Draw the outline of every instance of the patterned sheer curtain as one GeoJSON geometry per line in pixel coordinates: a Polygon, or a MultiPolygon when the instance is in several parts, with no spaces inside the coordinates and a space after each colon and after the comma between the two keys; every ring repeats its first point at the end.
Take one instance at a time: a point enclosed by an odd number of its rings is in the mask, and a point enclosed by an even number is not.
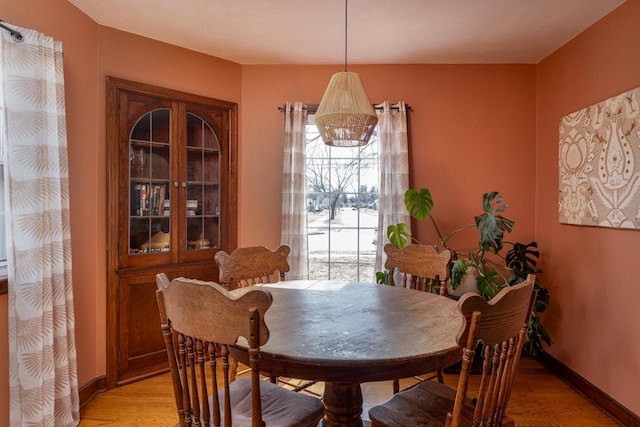
{"type": "Polygon", "coordinates": [[[383,271],[386,257],[383,250],[384,245],[388,242],[386,232],[388,225],[403,222],[410,228],[410,216],[407,211],[404,202],[404,193],[409,187],[408,139],[406,106],[404,102],[400,102],[392,106],[386,101],[376,107],[378,121],[380,185],[378,229],[378,243],[376,251],[375,271],[383,271]]]}
{"type": "Polygon", "coordinates": [[[308,279],[309,274],[307,238],[306,193],[306,130],[307,114],[303,104],[299,102],[292,104],[287,101],[285,114],[283,176],[282,193],[282,212],[281,243],[289,246],[291,250],[288,260],[291,268],[287,276],[292,279],[308,279]]]}
{"type": "Polygon", "coordinates": [[[79,412],[73,302],[68,170],[62,44],[33,30],[13,27],[22,33],[24,40],[18,43],[3,29],[0,57],[0,68],[2,83],[2,136],[5,143],[5,200],[7,211],[7,241],[9,296],[10,419],[12,426],[76,426],[79,422],[79,412]]]}

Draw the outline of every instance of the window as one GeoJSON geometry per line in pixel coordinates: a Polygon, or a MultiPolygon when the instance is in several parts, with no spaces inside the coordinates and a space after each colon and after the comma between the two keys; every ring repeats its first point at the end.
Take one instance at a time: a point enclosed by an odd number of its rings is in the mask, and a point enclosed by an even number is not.
{"type": "Polygon", "coordinates": [[[313,122],[313,115],[310,114],[306,129],[307,227],[308,234],[309,276],[312,279],[330,279],[364,281],[374,280],[374,267],[377,241],[379,180],[377,131],[368,144],[362,147],[349,148],[341,147],[337,148],[325,145],[313,122]]]}

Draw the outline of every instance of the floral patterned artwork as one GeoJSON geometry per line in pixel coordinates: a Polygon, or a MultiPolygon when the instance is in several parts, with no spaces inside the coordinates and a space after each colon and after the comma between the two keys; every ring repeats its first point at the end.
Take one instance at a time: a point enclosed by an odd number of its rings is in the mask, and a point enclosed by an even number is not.
{"type": "Polygon", "coordinates": [[[578,111],[567,115],[561,119],[559,130],[559,215],[561,223],[578,225],[633,229],[640,229],[640,122],[639,109],[640,87],[629,91],[578,111]]]}

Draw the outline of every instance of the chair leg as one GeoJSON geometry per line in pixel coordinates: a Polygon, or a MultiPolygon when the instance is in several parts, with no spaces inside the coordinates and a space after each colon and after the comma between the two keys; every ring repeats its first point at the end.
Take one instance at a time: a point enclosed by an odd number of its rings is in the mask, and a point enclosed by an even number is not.
{"type": "MultiPolygon", "coordinates": [[[[417,376],[413,377],[417,380],[420,381],[429,381],[437,378],[438,382],[442,384],[444,384],[444,379],[443,372],[442,370],[438,370],[433,374],[428,377],[424,378],[417,376]]],[[[393,380],[393,394],[394,394],[398,393],[400,389],[399,380],[393,380]]]]}
{"type": "Polygon", "coordinates": [[[318,382],[314,380],[310,380],[303,383],[293,389],[293,391],[298,392],[304,391],[311,394],[316,396],[321,397],[319,394],[313,391],[307,389],[313,385],[317,383],[318,382]]]}
{"type": "Polygon", "coordinates": [[[317,392],[313,391],[307,389],[319,381],[314,380],[310,380],[304,381],[296,379],[277,377],[277,381],[278,383],[292,388],[290,389],[295,392],[299,392],[304,391],[317,397],[321,397],[317,392]],[[296,382],[292,382],[291,380],[298,381],[296,386],[296,382]]]}
{"type": "Polygon", "coordinates": [[[514,419],[508,416],[504,416],[501,425],[503,427],[514,427],[515,425],[515,423],[514,419]]]}
{"type": "Polygon", "coordinates": [[[235,380],[238,372],[238,362],[236,359],[229,357],[230,363],[229,361],[230,380],[231,382],[235,380]]]}

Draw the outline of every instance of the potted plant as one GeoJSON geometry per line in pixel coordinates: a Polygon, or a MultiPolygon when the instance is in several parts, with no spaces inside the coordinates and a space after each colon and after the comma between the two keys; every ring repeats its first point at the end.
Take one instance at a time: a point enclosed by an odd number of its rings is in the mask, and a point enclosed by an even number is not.
{"type": "MultiPolygon", "coordinates": [[[[537,294],[527,334],[527,338],[524,349],[529,354],[534,356],[543,351],[543,342],[549,345],[553,343],[547,331],[541,323],[538,314],[544,312],[550,303],[550,296],[547,288],[540,285],[537,275],[534,287],[537,291],[537,294]]],[[[526,278],[528,274],[534,274],[542,272],[536,266],[539,255],[537,248],[537,244],[535,241],[528,244],[516,243],[511,243],[512,247],[507,253],[505,257],[506,265],[512,271],[508,285],[513,285],[521,282],[526,278]]]]}
{"type": "MultiPolygon", "coordinates": [[[[483,212],[474,218],[474,222],[459,228],[447,234],[443,235],[431,212],[434,204],[430,191],[424,188],[419,190],[410,189],[405,192],[405,206],[412,217],[421,220],[429,219],[432,223],[436,232],[441,247],[452,251],[454,261],[452,265],[451,276],[451,288],[456,289],[470,270],[477,272],[476,283],[478,291],[489,298],[494,297],[509,279],[508,270],[501,264],[486,255],[492,253],[499,256],[503,246],[504,232],[511,232],[515,223],[500,214],[507,208],[498,192],[484,193],[482,200],[483,212]],[[477,229],[479,236],[478,245],[463,252],[455,251],[446,244],[456,234],[472,227],[477,229]]],[[[410,235],[406,224],[400,223],[388,226],[387,233],[388,240],[397,247],[401,248],[412,242],[421,243],[410,235]]]]}
{"type": "MultiPolygon", "coordinates": [[[[445,235],[441,231],[432,213],[434,202],[429,189],[422,188],[418,190],[410,189],[405,192],[405,206],[412,217],[418,220],[430,220],[433,225],[439,241],[439,247],[451,250],[453,263],[451,269],[450,287],[454,292],[466,278],[475,277],[476,290],[488,299],[497,295],[501,288],[519,283],[525,279],[529,273],[540,273],[536,266],[538,254],[536,241],[527,244],[504,242],[504,235],[511,232],[515,222],[501,215],[508,208],[497,191],[482,194],[482,213],[474,217],[474,222],[460,227],[445,235]],[[456,251],[448,246],[448,242],[454,235],[474,227],[478,233],[478,245],[463,251],[456,251]],[[501,253],[505,243],[512,246],[504,257],[501,253]]],[[[526,348],[530,355],[534,355],[543,350],[542,341],[550,346],[552,342],[547,332],[541,324],[536,314],[544,311],[550,302],[549,294],[546,288],[542,287],[536,278],[537,298],[528,333],[526,348]]],[[[401,248],[412,242],[422,244],[410,234],[406,224],[400,223],[388,226],[387,235],[390,242],[397,247],[401,248]]],[[[385,273],[378,273],[379,280],[384,281],[385,273]]]]}

